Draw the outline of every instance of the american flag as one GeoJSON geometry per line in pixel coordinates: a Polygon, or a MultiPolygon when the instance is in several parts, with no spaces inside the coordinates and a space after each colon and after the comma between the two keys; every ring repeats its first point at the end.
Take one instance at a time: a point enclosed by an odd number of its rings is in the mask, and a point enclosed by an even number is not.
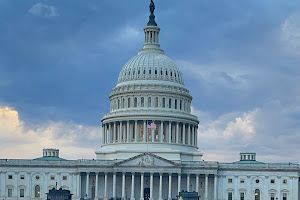
{"type": "Polygon", "coordinates": [[[148,129],[152,129],[156,130],[156,124],[150,121],[147,122],[147,127],[148,129]]]}

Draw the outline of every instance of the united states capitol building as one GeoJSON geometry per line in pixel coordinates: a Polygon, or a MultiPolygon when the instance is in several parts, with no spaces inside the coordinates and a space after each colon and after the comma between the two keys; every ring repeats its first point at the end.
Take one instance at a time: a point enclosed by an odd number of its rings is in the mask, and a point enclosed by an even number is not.
{"type": "Polygon", "coordinates": [[[111,199],[150,200],[176,199],[179,191],[197,191],[201,200],[300,200],[299,164],[285,163],[264,163],[256,160],[256,153],[240,153],[235,162],[229,163],[211,162],[203,161],[202,154],[197,145],[197,130],[199,122],[198,118],[191,114],[191,105],[192,97],[184,84],[184,78],[178,66],[168,57],[164,53],[159,44],[159,36],[160,30],[155,21],[154,11],[155,7],[151,0],[149,21],[144,29],[145,37],[143,48],[137,54],[125,64],[119,75],[117,84],[109,97],[111,104],[109,113],[102,117],[102,145],[96,152],[96,160],[67,160],[60,158],[58,149],[43,149],[43,156],[32,160],[16,159],[0,159],[0,200],[30,200],[46,200],[47,194],[53,188],[70,190],[73,195],[73,199],[111,199]]]}

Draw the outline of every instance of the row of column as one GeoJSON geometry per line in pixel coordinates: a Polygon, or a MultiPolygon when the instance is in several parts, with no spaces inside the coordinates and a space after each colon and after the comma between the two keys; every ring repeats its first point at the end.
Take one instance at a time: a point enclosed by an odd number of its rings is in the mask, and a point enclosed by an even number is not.
{"type": "MultiPolygon", "coordinates": [[[[150,186],[149,184],[150,192],[150,199],[155,199],[153,194],[158,192],[158,199],[161,200],[163,199],[163,173],[159,173],[159,191],[154,191],[153,187],[154,183],[154,173],[148,173],[150,177],[150,186]]],[[[117,198],[117,185],[116,187],[117,179],[117,174],[113,172],[112,183],[112,196],[110,197],[108,195],[108,173],[104,173],[104,199],[108,198],[117,198]]],[[[144,195],[145,173],[139,171],[140,179],[140,194],[139,199],[142,200],[144,199],[144,195]]],[[[131,171],[131,193],[130,200],[136,200],[135,193],[135,177],[136,173],[131,171]]],[[[168,199],[172,199],[172,184],[174,184],[174,181],[172,181],[172,173],[168,173],[168,199]]],[[[124,200],[126,198],[125,189],[125,185],[126,187],[125,180],[126,174],[124,171],[122,174],[122,179],[121,196],[124,200]]],[[[98,199],[99,177],[99,172],[96,172],[95,189],[95,199],[98,199]]],[[[186,174],[186,191],[191,192],[191,177],[190,179],[191,174],[186,174]]],[[[205,174],[205,187],[204,200],[208,200],[208,174],[205,174]]],[[[214,200],[217,200],[217,175],[214,175],[214,190],[213,192],[214,200]]],[[[182,177],[180,173],[177,173],[177,191],[182,191],[181,185],[182,187],[181,181],[182,177]]],[[[89,182],[90,174],[88,171],[86,174],[86,183],[85,187],[86,187],[85,191],[86,191],[88,198],[90,195],[88,194],[89,188],[89,182]]],[[[199,178],[200,174],[196,174],[195,184],[196,186],[196,193],[199,189],[199,178]]],[[[78,175],[77,179],[78,183],[80,181],[80,177],[78,175]]],[[[80,192],[80,187],[76,190],[80,192]]],[[[76,193],[78,196],[80,194],[76,193]]]]}
{"type": "Polygon", "coordinates": [[[120,121],[109,123],[104,123],[102,127],[102,132],[103,144],[119,143],[124,142],[163,142],[183,144],[197,146],[197,131],[198,127],[197,125],[181,123],[168,121],[169,122],[159,121],[151,121],[156,124],[156,130],[152,129],[148,129],[147,123],[146,119],[142,121],[136,120],[134,121],[120,121]]]}

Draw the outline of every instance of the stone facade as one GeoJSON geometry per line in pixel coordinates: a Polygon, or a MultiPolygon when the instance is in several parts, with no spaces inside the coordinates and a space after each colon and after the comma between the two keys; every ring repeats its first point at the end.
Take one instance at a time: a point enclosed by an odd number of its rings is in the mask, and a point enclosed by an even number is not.
{"type": "MultiPolygon", "coordinates": [[[[197,141],[199,120],[191,112],[190,108],[192,97],[185,86],[182,74],[177,66],[171,59],[164,55],[164,51],[160,49],[159,40],[160,29],[154,22],[144,28],[145,40],[143,48],[139,51],[138,55],[129,60],[122,69],[116,86],[109,97],[111,104],[109,113],[102,117],[102,147],[96,151],[97,160],[67,160],[60,158],[58,149],[43,149],[43,157],[31,160],[5,159],[0,160],[0,199],[13,200],[45,200],[48,192],[55,187],[70,190],[73,195],[73,199],[101,199],[118,198],[136,200],[161,199],[175,199],[180,191],[197,191],[201,200],[300,200],[299,164],[264,163],[256,161],[256,153],[241,153],[239,161],[231,163],[207,162],[202,160],[202,153],[198,148],[197,141]]],[[[153,12],[150,19],[154,20],[153,12]]]]}

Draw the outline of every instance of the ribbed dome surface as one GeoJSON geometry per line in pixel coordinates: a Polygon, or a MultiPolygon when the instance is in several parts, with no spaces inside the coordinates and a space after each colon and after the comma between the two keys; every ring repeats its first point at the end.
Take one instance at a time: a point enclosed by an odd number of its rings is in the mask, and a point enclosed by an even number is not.
{"type": "Polygon", "coordinates": [[[124,66],[119,74],[118,83],[129,81],[140,80],[155,80],[175,82],[184,85],[182,74],[177,66],[170,58],[166,56],[162,53],[157,52],[153,52],[149,51],[151,52],[140,53],[136,56],[129,60],[124,66]]]}

